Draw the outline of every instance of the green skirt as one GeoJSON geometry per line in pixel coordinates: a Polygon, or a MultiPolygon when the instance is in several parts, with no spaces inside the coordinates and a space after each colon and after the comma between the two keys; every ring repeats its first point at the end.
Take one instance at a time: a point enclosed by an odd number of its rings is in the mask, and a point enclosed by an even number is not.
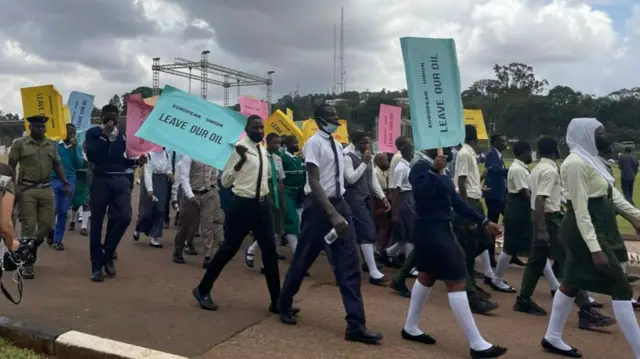
{"type": "Polygon", "coordinates": [[[512,255],[516,255],[527,250],[531,244],[533,230],[531,216],[530,203],[525,197],[520,194],[509,194],[506,204],[503,222],[504,224],[504,238],[503,251],[507,254],[512,255]]]}
{"type": "Polygon", "coordinates": [[[605,196],[598,198],[591,198],[588,202],[589,213],[594,227],[598,242],[609,263],[609,269],[601,270],[594,265],[591,252],[584,241],[578,228],[575,213],[570,203],[561,225],[560,232],[561,239],[565,246],[567,257],[564,270],[564,280],[563,284],[588,291],[610,295],[615,299],[622,300],[630,299],[632,295],[632,290],[622,269],[616,252],[619,253],[617,239],[619,235],[614,213],[611,209],[613,205],[610,198],[605,196]]]}
{"type": "Polygon", "coordinates": [[[298,235],[300,232],[300,219],[298,213],[298,209],[302,208],[302,188],[297,188],[285,187],[284,190],[285,212],[284,213],[284,233],[289,234],[298,235]]]}
{"type": "Polygon", "coordinates": [[[77,178],[77,180],[72,201],[72,208],[78,208],[86,203],[87,198],[89,193],[89,187],[87,183],[85,178],[77,178]]]}

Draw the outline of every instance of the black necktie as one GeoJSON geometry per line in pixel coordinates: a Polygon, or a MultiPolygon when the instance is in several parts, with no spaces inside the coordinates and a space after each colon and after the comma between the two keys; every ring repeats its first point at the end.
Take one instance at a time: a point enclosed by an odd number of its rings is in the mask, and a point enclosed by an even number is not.
{"type": "Polygon", "coordinates": [[[261,184],[263,168],[263,161],[260,148],[260,147],[259,143],[256,147],[258,153],[259,163],[258,176],[256,189],[256,193],[255,197],[257,201],[259,201],[261,192],[261,184]]]}
{"type": "Polygon", "coordinates": [[[338,157],[336,145],[334,140],[332,136],[330,136],[329,139],[334,156],[335,166],[335,182],[336,180],[335,188],[336,186],[335,193],[335,198],[337,199],[341,199],[342,197],[340,181],[339,159],[338,157]]]}

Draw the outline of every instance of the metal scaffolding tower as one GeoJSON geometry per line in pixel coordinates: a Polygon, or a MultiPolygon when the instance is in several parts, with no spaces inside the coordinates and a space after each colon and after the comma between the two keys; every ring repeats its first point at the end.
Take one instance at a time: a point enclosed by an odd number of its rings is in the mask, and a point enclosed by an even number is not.
{"type": "Polygon", "coordinates": [[[201,98],[207,99],[207,85],[211,84],[223,87],[224,91],[224,98],[223,103],[225,107],[229,107],[229,91],[230,87],[238,87],[238,94],[240,93],[239,86],[257,86],[266,85],[266,98],[269,108],[269,113],[271,112],[272,94],[271,90],[273,82],[272,76],[275,71],[269,71],[266,77],[254,75],[222,66],[210,63],[208,59],[209,51],[203,51],[201,57],[201,61],[194,61],[178,58],[171,64],[160,65],[160,58],[154,58],[152,67],[153,75],[153,94],[158,95],[160,90],[159,83],[159,73],[162,72],[194,80],[199,80],[201,83],[201,98]],[[190,73],[193,68],[200,68],[200,76],[190,73]],[[222,77],[219,81],[209,76],[222,77]],[[177,71],[181,69],[189,69],[189,72],[177,71]]]}

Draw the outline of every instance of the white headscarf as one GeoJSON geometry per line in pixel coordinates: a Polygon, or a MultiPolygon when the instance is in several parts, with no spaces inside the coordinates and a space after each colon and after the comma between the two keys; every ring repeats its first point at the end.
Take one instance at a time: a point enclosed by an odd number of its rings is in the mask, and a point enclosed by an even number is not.
{"type": "Polygon", "coordinates": [[[580,157],[591,167],[606,180],[612,185],[615,181],[603,162],[599,158],[595,142],[595,130],[604,125],[595,118],[575,118],[569,123],[567,130],[566,141],[570,151],[580,157]]]}

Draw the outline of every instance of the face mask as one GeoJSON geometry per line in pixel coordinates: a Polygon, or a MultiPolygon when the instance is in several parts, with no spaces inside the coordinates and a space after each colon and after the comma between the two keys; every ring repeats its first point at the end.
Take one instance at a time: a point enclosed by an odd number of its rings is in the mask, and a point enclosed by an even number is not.
{"type": "Polygon", "coordinates": [[[247,137],[249,137],[253,142],[258,143],[262,141],[264,136],[260,133],[247,133],[247,137]]]}
{"type": "Polygon", "coordinates": [[[320,117],[318,118],[321,120],[322,124],[321,126],[323,131],[329,134],[333,134],[337,131],[338,127],[337,125],[329,123],[322,118],[320,117]]]}
{"type": "Polygon", "coordinates": [[[609,140],[606,136],[597,136],[596,135],[595,140],[596,147],[599,152],[607,152],[609,151],[611,146],[611,142],[609,140]]]}

